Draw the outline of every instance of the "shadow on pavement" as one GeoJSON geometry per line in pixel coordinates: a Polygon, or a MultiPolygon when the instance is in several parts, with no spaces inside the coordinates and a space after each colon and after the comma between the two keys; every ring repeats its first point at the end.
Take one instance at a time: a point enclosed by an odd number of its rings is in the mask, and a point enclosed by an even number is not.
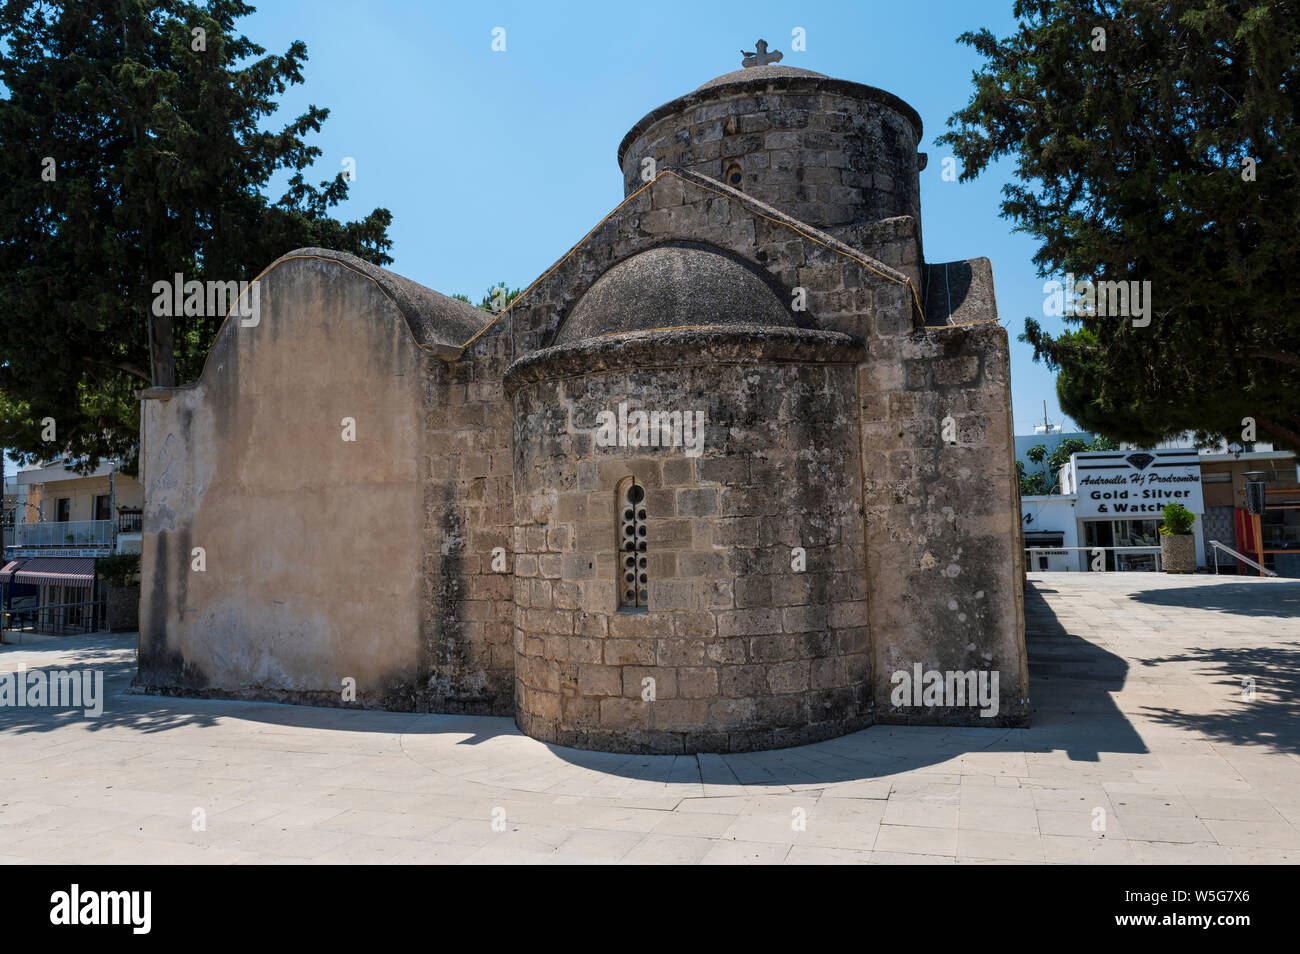
{"type": "MultiPolygon", "coordinates": [[[[673,777],[662,770],[676,759],[684,772],[711,784],[806,785],[880,778],[946,762],[967,753],[1009,753],[1066,751],[1072,761],[1097,761],[1100,752],[1141,753],[1148,751],[1109,695],[1123,686],[1128,668],[1123,659],[1065,630],[1033,581],[1026,590],[1026,614],[1033,709],[1030,729],[877,726],[843,737],[791,749],[692,757],[599,753],[547,744],[550,753],[567,763],[622,777],[673,777]]],[[[151,733],[178,727],[215,725],[222,719],[254,720],[268,726],[417,735],[465,734],[458,744],[473,745],[504,737],[524,738],[511,718],[441,715],[145,695],[126,693],[135,669],[134,652],[88,646],[77,653],[76,662],[41,656],[55,647],[25,647],[28,667],[103,668],[107,706],[99,719],[85,719],[92,731],[113,727],[151,733]]],[[[0,731],[45,732],[83,715],[67,711],[0,709],[0,731]]],[[[4,652],[0,650],[0,668],[13,668],[4,652]]]]}
{"type": "Polygon", "coordinates": [[[1242,745],[1266,745],[1285,753],[1300,755],[1300,643],[1293,640],[1271,646],[1255,647],[1209,647],[1169,656],[1142,661],[1143,666],[1181,665],[1194,664],[1202,673],[1215,675],[1215,684],[1225,687],[1225,696],[1231,699],[1230,707],[1211,712],[1197,712],[1164,708],[1147,707],[1146,712],[1159,723],[1197,732],[1212,740],[1242,745]],[[1253,680],[1254,693],[1251,699],[1248,680],[1253,680]]]}
{"type": "Polygon", "coordinates": [[[1134,593],[1131,598],[1136,602],[1153,605],[1206,610],[1229,614],[1256,617],[1300,618],[1300,580],[1294,581],[1257,580],[1253,582],[1207,584],[1200,586],[1155,588],[1134,593]]]}
{"type": "Polygon", "coordinates": [[[1041,592],[1056,592],[1031,580],[1024,593],[1029,664],[1032,729],[1026,741],[1026,751],[1049,751],[1063,748],[1073,761],[1097,761],[1101,752],[1140,754],[1149,751],[1130,721],[1116,705],[1112,694],[1123,688],[1130,667],[1125,659],[1066,629],[1041,592]]]}

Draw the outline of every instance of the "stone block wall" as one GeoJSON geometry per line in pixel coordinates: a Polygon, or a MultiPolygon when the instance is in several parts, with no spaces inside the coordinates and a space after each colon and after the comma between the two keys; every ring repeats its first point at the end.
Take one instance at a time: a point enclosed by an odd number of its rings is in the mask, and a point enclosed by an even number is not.
{"type": "Polygon", "coordinates": [[[143,589],[138,687],[165,692],[420,711],[509,714],[513,711],[512,475],[509,407],[501,381],[511,355],[507,321],[488,330],[453,363],[414,337],[424,320],[475,322],[477,314],[438,296],[428,313],[402,312],[432,293],[420,288],[409,298],[403,279],[338,253],[305,248],[274,263],[260,279],[260,321],[249,327],[228,321],[218,336],[203,375],[194,386],[146,391],[142,420],[143,589]],[[195,548],[202,548],[205,566],[195,569],[195,548]]]}
{"type": "Polygon", "coordinates": [[[770,80],[766,88],[726,86],[702,90],[661,107],[637,125],[624,141],[619,156],[627,195],[644,185],[644,159],[655,159],[655,169],[686,169],[732,185],[726,174],[733,164],[739,167],[743,182],[736,187],[820,230],[905,215],[920,223],[919,170],[920,119],[908,106],[885,92],[841,81],[802,77],[770,80]]]}
{"type": "MultiPolygon", "coordinates": [[[[921,323],[903,269],[879,262],[832,236],[813,230],[777,209],[695,173],[665,173],[600,223],[590,236],[554,264],[509,311],[516,359],[550,345],[569,311],[600,276],[622,259],[657,245],[680,241],[711,245],[734,254],[761,267],[788,292],[797,287],[806,289],[806,319],[817,327],[867,339],[876,332],[906,332],[921,323]]],[[[902,262],[916,261],[917,251],[900,249],[897,255],[902,262]]],[[[891,242],[908,242],[896,229],[889,233],[891,242]]]]}
{"type": "Polygon", "coordinates": [[[599,373],[523,382],[514,393],[516,476],[515,566],[517,721],[527,733],[550,742],[602,750],[675,752],[737,751],[803,743],[860,728],[870,719],[870,646],[851,363],[777,364],[751,357],[740,364],[712,363],[708,344],[654,334],[646,339],[667,367],[619,367],[620,360],[590,356],[599,373]],[[594,441],[600,411],[617,411],[621,402],[633,409],[703,410],[706,422],[703,454],[691,458],[679,448],[601,447],[594,441]],[[619,608],[618,485],[629,474],[645,487],[649,605],[642,611],[619,608]],[[794,569],[793,548],[804,547],[806,567],[794,569]]]}
{"type": "Polygon", "coordinates": [[[870,345],[871,359],[859,372],[871,627],[882,636],[876,643],[875,678],[876,722],[989,725],[1024,725],[1027,718],[1027,678],[1023,622],[1022,555],[1018,548],[1019,506],[1013,446],[1006,333],[995,320],[967,326],[925,329],[911,334],[876,338],[870,345]],[[924,671],[998,671],[998,713],[986,719],[970,707],[890,706],[894,673],[912,672],[918,663],[924,671]]]}
{"type": "Polygon", "coordinates": [[[513,711],[514,656],[512,563],[513,483],[510,444],[510,409],[501,382],[511,354],[507,319],[493,326],[454,363],[431,357],[426,360],[423,391],[425,424],[420,466],[425,488],[421,626],[427,664],[417,708],[440,712],[507,715],[513,711]]]}
{"type": "MultiPolygon", "coordinates": [[[[918,219],[907,216],[899,216],[868,223],[827,228],[827,232],[850,247],[872,257],[875,261],[895,269],[910,279],[923,297],[925,286],[918,219]]],[[[925,317],[929,318],[928,306],[925,317]]]]}

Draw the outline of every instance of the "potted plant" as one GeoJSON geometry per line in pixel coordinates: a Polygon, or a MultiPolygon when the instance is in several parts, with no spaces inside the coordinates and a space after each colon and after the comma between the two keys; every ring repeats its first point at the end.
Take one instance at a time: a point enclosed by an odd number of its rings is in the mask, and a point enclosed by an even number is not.
{"type": "Polygon", "coordinates": [[[122,553],[99,559],[96,565],[97,574],[106,587],[106,628],[112,631],[128,631],[138,629],[138,609],[140,589],[138,578],[140,567],[140,554],[122,553]]]}
{"type": "Polygon", "coordinates": [[[1196,564],[1194,540],[1192,532],[1196,517],[1182,505],[1177,503],[1171,503],[1164,506],[1162,513],[1164,523],[1159,527],[1162,562],[1166,573],[1194,573],[1196,564]]]}

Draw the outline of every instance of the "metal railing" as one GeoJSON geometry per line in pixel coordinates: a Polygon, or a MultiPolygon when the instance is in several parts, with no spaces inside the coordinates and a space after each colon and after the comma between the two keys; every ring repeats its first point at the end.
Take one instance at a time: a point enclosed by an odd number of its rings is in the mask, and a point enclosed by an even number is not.
{"type": "Polygon", "coordinates": [[[18,634],[20,643],[22,633],[54,635],[85,634],[98,632],[104,625],[104,599],[24,607],[19,607],[0,611],[0,638],[18,634]]]}
{"type": "MultiPolygon", "coordinates": [[[[1137,572],[1136,568],[1120,566],[1119,553],[1149,553],[1154,555],[1153,568],[1156,572],[1160,572],[1162,548],[1158,546],[1112,546],[1076,547],[1054,546],[1037,546],[1023,548],[1032,565],[1033,553],[1059,553],[1063,551],[1084,551],[1094,557],[1107,551],[1114,551],[1116,555],[1115,559],[1116,569],[1109,572],[1137,572]]],[[[1065,572],[1040,569],[1031,565],[1027,572],[1065,572]]]]}
{"type": "Polygon", "coordinates": [[[117,529],[119,533],[140,533],[142,529],[142,511],[124,511],[118,513],[117,524],[117,529]]]}
{"type": "MultiPolygon", "coordinates": [[[[1231,557],[1247,564],[1269,577],[1277,577],[1277,573],[1216,540],[1208,540],[1209,546],[1226,553],[1231,557]]],[[[1216,576],[1219,572],[1219,563],[1216,557],[1214,563],[1216,576]]]]}
{"type": "Polygon", "coordinates": [[[115,520],[90,520],[57,522],[17,523],[14,527],[14,545],[21,547],[99,546],[112,546],[115,534],[115,520]]]}

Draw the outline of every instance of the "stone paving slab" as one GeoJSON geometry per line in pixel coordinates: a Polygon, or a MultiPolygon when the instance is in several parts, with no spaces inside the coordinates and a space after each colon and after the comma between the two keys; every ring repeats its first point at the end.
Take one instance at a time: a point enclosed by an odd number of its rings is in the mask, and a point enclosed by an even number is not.
{"type": "Polygon", "coordinates": [[[107,635],[41,639],[0,647],[0,670],[97,668],[105,673],[105,709],[97,719],[64,710],[0,708],[0,863],[33,863],[770,863],[1293,864],[1300,859],[1300,582],[1229,577],[1114,574],[1032,574],[1026,599],[1033,711],[1030,729],[879,727],[798,749],[732,755],[634,756],[584,752],[541,744],[522,735],[508,719],[385,713],[131,695],[135,636],[107,635]]]}

